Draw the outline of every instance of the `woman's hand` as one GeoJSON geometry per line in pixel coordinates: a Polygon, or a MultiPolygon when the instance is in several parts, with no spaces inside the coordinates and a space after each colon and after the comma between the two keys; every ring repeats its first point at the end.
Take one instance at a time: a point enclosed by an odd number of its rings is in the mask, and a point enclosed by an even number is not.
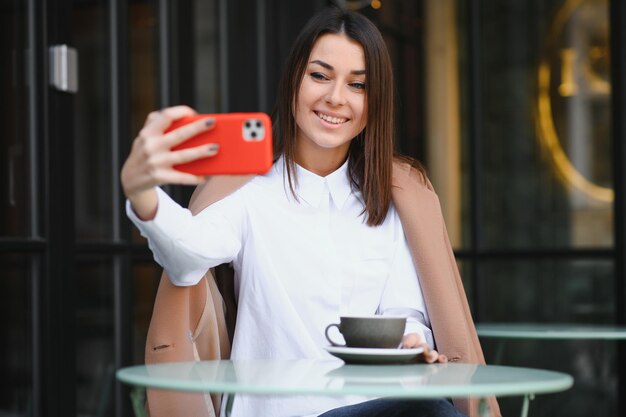
{"type": "Polygon", "coordinates": [[[447,356],[440,354],[435,350],[430,348],[428,344],[416,333],[411,333],[403,337],[402,344],[402,348],[413,348],[422,347],[424,350],[422,355],[420,355],[420,359],[427,363],[444,363],[448,362],[447,356]]]}
{"type": "Polygon", "coordinates": [[[186,106],[176,106],[153,112],[149,114],[143,127],[134,141],[129,156],[125,162],[121,172],[121,182],[125,194],[131,203],[136,214],[143,220],[151,219],[156,215],[157,207],[157,197],[155,187],[161,184],[177,184],[196,185],[204,181],[204,177],[186,173],[175,170],[173,166],[216,154],[218,150],[218,145],[206,145],[171,152],[171,148],[204,131],[213,128],[214,119],[204,119],[185,125],[170,132],[164,133],[174,120],[197,114],[194,110],[186,106]]]}

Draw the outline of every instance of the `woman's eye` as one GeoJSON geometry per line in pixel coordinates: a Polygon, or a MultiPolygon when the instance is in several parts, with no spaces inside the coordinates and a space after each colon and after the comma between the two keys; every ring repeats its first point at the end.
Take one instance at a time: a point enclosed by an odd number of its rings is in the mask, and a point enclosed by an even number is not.
{"type": "Polygon", "coordinates": [[[310,74],[311,77],[318,80],[324,80],[328,79],[324,76],[324,74],[318,72],[314,72],[310,74]]]}
{"type": "Polygon", "coordinates": [[[355,83],[351,83],[350,86],[356,89],[363,90],[367,87],[366,86],[365,83],[359,82],[353,82],[355,83]]]}

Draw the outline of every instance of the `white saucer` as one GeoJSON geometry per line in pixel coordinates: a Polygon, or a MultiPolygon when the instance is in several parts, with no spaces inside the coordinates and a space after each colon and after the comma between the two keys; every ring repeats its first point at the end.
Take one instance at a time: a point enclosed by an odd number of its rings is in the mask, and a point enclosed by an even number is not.
{"type": "Polygon", "coordinates": [[[346,363],[377,364],[402,363],[407,362],[415,358],[423,352],[423,348],[399,349],[377,348],[358,348],[331,346],[326,346],[325,349],[331,354],[341,359],[346,363]]]}

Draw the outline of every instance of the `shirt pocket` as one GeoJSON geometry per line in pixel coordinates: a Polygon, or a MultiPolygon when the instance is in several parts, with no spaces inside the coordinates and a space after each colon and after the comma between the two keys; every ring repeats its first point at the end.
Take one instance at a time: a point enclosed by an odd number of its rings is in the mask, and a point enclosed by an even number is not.
{"type": "Polygon", "coordinates": [[[350,270],[350,288],[346,288],[349,308],[347,313],[356,315],[361,314],[365,314],[370,315],[375,313],[380,302],[391,267],[391,261],[392,249],[391,245],[374,244],[370,244],[355,249],[352,258],[347,266],[350,270]]]}

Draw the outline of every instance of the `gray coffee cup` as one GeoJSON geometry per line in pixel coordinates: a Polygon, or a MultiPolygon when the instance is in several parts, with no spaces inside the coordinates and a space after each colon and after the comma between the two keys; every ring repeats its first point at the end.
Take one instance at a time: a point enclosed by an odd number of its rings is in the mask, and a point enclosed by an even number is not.
{"type": "Polygon", "coordinates": [[[339,324],[335,323],[328,325],[325,330],[325,334],[328,341],[334,346],[340,346],[368,348],[398,348],[402,340],[404,334],[406,323],[406,318],[402,317],[377,316],[341,316],[339,324]],[[336,327],[343,336],[346,342],[344,345],[333,341],[329,335],[329,331],[332,327],[336,327]]]}

